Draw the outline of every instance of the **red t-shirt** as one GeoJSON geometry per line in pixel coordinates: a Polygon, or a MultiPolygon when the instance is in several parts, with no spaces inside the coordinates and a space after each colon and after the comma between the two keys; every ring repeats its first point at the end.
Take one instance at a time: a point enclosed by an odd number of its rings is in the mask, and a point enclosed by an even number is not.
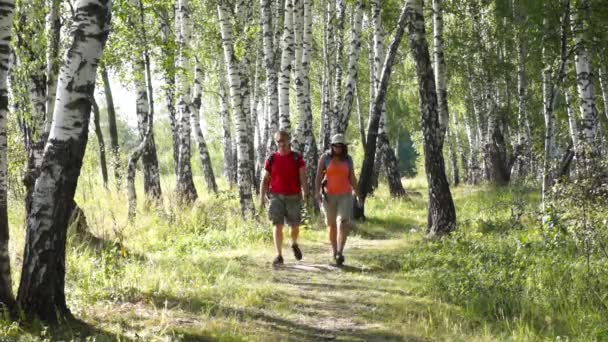
{"type": "Polygon", "coordinates": [[[299,170],[305,167],[304,161],[301,155],[298,152],[295,159],[292,151],[284,155],[279,152],[275,152],[273,155],[272,165],[269,164],[269,157],[265,162],[264,169],[270,173],[270,192],[283,195],[294,195],[300,193],[299,170]],[[270,170],[270,165],[273,169],[270,170]]]}

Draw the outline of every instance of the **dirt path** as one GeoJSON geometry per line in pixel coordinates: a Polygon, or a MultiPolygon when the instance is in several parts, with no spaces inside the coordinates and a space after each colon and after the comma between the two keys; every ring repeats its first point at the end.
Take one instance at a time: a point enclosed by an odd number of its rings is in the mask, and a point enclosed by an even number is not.
{"type": "Polygon", "coordinates": [[[278,290],[284,294],[288,302],[280,314],[268,312],[257,320],[276,332],[279,339],[316,341],[321,340],[368,341],[421,341],[425,339],[396,330],[386,319],[390,320],[391,303],[395,303],[417,300],[401,289],[398,281],[390,269],[390,259],[398,257],[400,248],[404,245],[404,240],[371,240],[351,239],[345,253],[346,261],[345,266],[339,267],[331,263],[328,245],[321,243],[310,244],[302,243],[304,259],[298,263],[294,260],[290,250],[285,253],[286,264],[271,271],[269,281],[276,285],[278,290]],[[382,264],[388,260],[388,270],[382,264]]]}

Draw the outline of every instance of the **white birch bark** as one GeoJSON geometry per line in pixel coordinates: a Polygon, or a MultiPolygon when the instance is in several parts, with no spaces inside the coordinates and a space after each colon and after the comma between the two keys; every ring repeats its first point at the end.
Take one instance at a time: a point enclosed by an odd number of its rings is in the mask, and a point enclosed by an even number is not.
{"type": "Polygon", "coordinates": [[[443,0],[432,0],[433,14],[433,48],[434,62],[435,80],[437,91],[437,96],[439,107],[439,120],[440,130],[444,133],[440,136],[443,138],[449,122],[448,119],[449,113],[447,97],[447,75],[446,66],[444,58],[443,45],[443,0]]]}
{"type": "Polygon", "coordinates": [[[356,85],[357,80],[358,64],[361,46],[361,32],[364,7],[364,3],[362,0],[358,0],[354,6],[353,22],[350,39],[350,47],[349,58],[347,66],[347,74],[345,83],[344,96],[343,95],[340,111],[338,131],[342,133],[346,132],[350,118],[356,85]]]}
{"type": "Polygon", "coordinates": [[[209,192],[217,193],[217,186],[211,163],[211,161],[206,142],[201,128],[199,115],[202,107],[202,84],[204,76],[202,69],[199,63],[196,63],[194,74],[193,98],[191,114],[191,124],[194,130],[194,134],[196,139],[204,177],[206,182],[207,188],[209,192]]]}
{"type": "Polygon", "coordinates": [[[251,191],[252,187],[252,167],[249,157],[248,139],[250,139],[247,130],[247,118],[248,114],[243,109],[243,103],[240,89],[243,76],[240,69],[239,64],[234,54],[233,47],[232,29],[229,23],[229,10],[226,6],[225,0],[222,0],[218,5],[218,17],[219,21],[223,47],[225,64],[228,71],[232,112],[234,116],[236,133],[237,151],[237,181],[239,190],[241,209],[243,216],[252,216],[254,213],[253,200],[251,191]]]}
{"type": "Polygon", "coordinates": [[[342,65],[344,46],[344,37],[345,5],[344,0],[336,0],[336,11],[335,26],[333,29],[334,36],[335,52],[332,69],[334,73],[333,84],[333,106],[330,117],[331,135],[333,135],[339,132],[341,117],[340,106],[342,102],[342,80],[343,74],[342,65]]]}
{"type": "Polygon", "coordinates": [[[588,0],[578,0],[578,7],[570,12],[573,38],[574,42],[574,59],[576,72],[577,86],[579,101],[579,108],[582,118],[581,137],[586,149],[588,149],[591,155],[586,155],[585,158],[591,160],[597,151],[596,140],[597,127],[598,123],[597,116],[597,112],[594,101],[594,90],[593,75],[590,57],[587,48],[588,43],[585,38],[585,33],[587,30],[587,21],[589,17],[589,4],[588,0]]]}
{"type": "MultiPolygon", "coordinates": [[[[263,57],[266,75],[265,86],[266,95],[265,98],[265,112],[264,116],[268,121],[268,132],[277,132],[279,125],[278,87],[278,78],[275,59],[274,32],[272,24],[272,0],[261,0],[260,4],[262,33],[263,37],[263,57]]],[[[265,133],[265,142],[268,147],[268,153],[275,150],[273,135],[265,133]]]]}
{"type": "Polygon", "coordinates": [[[334,19],[336,2],[332,0],[324,0],[323,13],[323,25],[324,29],[323,42],[323,76],[321,88],[321,110],[319,150],[323,151],[328,150],[331,133],[331,126],[333,90],[333,78],[335,74],[332,68],[335,50],[334,31],[334,25],[331,24],[334,19]]]}
{"type": "Polygon", "coordinates": [[[606,71],[606,67],[600,62],[600,64],[598,70],[598,74],[599,82],[602,94],[602,98],[604,106],[603,106],[605,118],[608,119],[608,75],[606,71]]]}
{"type": "Polygon", "coordinates": [[[579,130],[575,112],[574,112],[572,104],[572,97],[569,91],[565,89],[564,93],[568,118],[569,131],[572,142],[572,146],[575,154],[575,156],[579,156],[580,150],[580,132],[579,130]]]}
{"type": "Polygon", "coordinates": [[[228,110],[225,80],[222,69],[219,76],[219,114],[222,124],[222,144],[224,160],[224,165],[223,174],[231,186],[237,182],[236,167],[233,162],[234,159],[232,146],[231,125],[230,115],[228,110]]]}
{"type": "Polygon", "coordinates": [[[293,18],[293,0],[285,0],[285,15],[283,32],[282,47],[280,70],[278,85],[279,117],[279,129],[289,131],[291,130],[289,99],[292,64],[292,56],[294,55],[293,18]]]}
{"type": "Polygon", "coordinates": [[[47,0],[47,6],[49,9],[46,19],[47,52],[46,59],[46,79],[47,83],[46,96],[46,101],[45,132],[49,132],[52,121],[54,105],[56,96],[57,78],[59,70],[59,54],[60,34],[61,24],[60,12],[61,0],[47,0]]]}
{"type": "Polygon", "coordinates": [[[61,318],[69,315],[64,293],[65,275],[65,247],[68,221],[73,207],[73,199],[86,146],[91,107],[91,101],[95,85],[96,71],[110,28],[111,1],[99,0],[81,0],[76,3],[74,21],[70,34],[72,38],[64,58],[64,62],[59,75],[53,121],[44,153],[40,175],[36,182],[31,212],[27,219],[27,234],[18,299],[20,306],[27,318],[37,317],[43,321],[56,322],[61,318]]]}
{"type": "Polygon", "coordinates": [[[15,0],[10,0],[6,1],[0,1],[0,302],[12,310],[15,301],[12,289],[11,270],[9,250],[9,234],[7,184],[8,179],[7,140],[7,120],[9,112],[8,105],[9,101],[7,84],[8,80],[9,59],[13,17],[15,6],[15,0]]]}
{"type": "Polygon", "coordinates": [[[176,63],[177,73],[176,77],[177,93],[177,119],[179,140],[178,167],[177,184],[176,191],[181,201],[192,202],[196,200],[198,196],[193,182],[191,166],[191,140],[190,113],[192,104],[190,94],[190,89],[187,75],[191,68],[191,64],[188,56],[190,47],[191,34],[190,9],[188,0],[178,0],[177,17],[176,23],[177,31],[177,39],[179,51],[176,63]]]}

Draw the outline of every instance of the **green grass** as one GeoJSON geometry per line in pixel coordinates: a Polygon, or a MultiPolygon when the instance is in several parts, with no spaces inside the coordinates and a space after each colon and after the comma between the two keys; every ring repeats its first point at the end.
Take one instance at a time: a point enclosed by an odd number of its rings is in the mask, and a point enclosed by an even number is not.
{"type": "MultiPolygon", "coordinates": [[[[127,222],[125,194],[102,190],[95,173],[84,173],[77,192],[77,202],[85,212],[91,233],[108,243],[95,245],[71,235],[68,244],[66,292],[70,309],[81,321],[53,329],[37,323],[22,326],[0,320],[0,339],[29,341],[90,339],[95,341],[136,340],[156,341],[175,340],[267,341],[284,340],[383,340],[528,341],[565,339],[586,341],[608,339],[605,259],[593,258],[589,266],[596,278],[590,281],[585,258],[572,252],[572,246],[549,244],[538,218],[538,197],[535,190],[518,187],[501,188],[461,186],[453,191],[458,213],[458,232],[439,241],[425,239],[426,191],[424,177],[405,181],[406,188],[422,194],[409,200],[391,199],[383,185],[367,203],[367,222],[357,224],[346,246],[347,267],[340,269],[330,264],[330,250],[320,218],[315,216],[300,235],[305,260],[296,264],[287,248],[285,268],[272,269],[273,248],[270,225],[265,218],[245,222],[239,217],[238,197],[222,183],[220,196],[207,195],[201,179],[195,179],[201,199],[191,207],[178,207],[171,193],[174,179],[163,179],[164,202],[156,206],[144,203],[141,195],[135,222],[127,222]]],[[[21,204],[13,200],[10,210],[13,283],[18,284],[24,234],[21,204]]],[[[138,194],[142,193],[141,180],[138,180],[138,194]]]]}

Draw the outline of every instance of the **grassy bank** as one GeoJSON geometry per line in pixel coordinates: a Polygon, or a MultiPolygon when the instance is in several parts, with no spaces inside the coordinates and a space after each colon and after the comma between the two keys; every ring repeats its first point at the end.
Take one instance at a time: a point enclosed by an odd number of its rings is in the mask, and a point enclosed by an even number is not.
{"type": "MultiPolygon", "coordinates": [[[[539,219],[537,193],[527,188],[458,187],[454,192],[460,230],[439,242],[425,239],[426,205],[425,182],[420,178],[406,181],[406,187],[423,194],[409,201],[392,199],[383,187],[367,202],[368,220],[355,228],[345,254],[347,267],[338,268],[331,264],[329,248],[319,217],[312,216],[300,235],[305,260],[296,263],[287,249],[285,268],[271,268],[273,253],[270,228],[265,218],[244,222],[240,218],[236,194],[226,190],[216,197],[205,195],[191,208],[176,207],[170,195],[161,206],[140,205],[137,218],[132,224],[126,220],[126,203],[124,196],[103,190],[93,179],[85,176],[79,187],[77,201],[86,214],[89,230],[104,241],[93,241],[71,233],[68,250],[66,291],[69,307],[82,322],[56,330],[38,324],[19,326],[6,321],[0,324],[0,339],[29,341],[65,339],[102,341],[127,340],[220,340],[224,341],[323,340],[444,340],[480,341],[511,340],[519,341],[564,339],[585,341],[608,339],[605,260],[595,255],[589,259],[564,237],[558,244],[539,219]]],[[[11,249],[15,284],[18,279],[23,245],[22,212],[16,202],[11,208],[11,249]]],[[[171,184],[165,183],[163,189],[171,189],[171,184]]]]}

